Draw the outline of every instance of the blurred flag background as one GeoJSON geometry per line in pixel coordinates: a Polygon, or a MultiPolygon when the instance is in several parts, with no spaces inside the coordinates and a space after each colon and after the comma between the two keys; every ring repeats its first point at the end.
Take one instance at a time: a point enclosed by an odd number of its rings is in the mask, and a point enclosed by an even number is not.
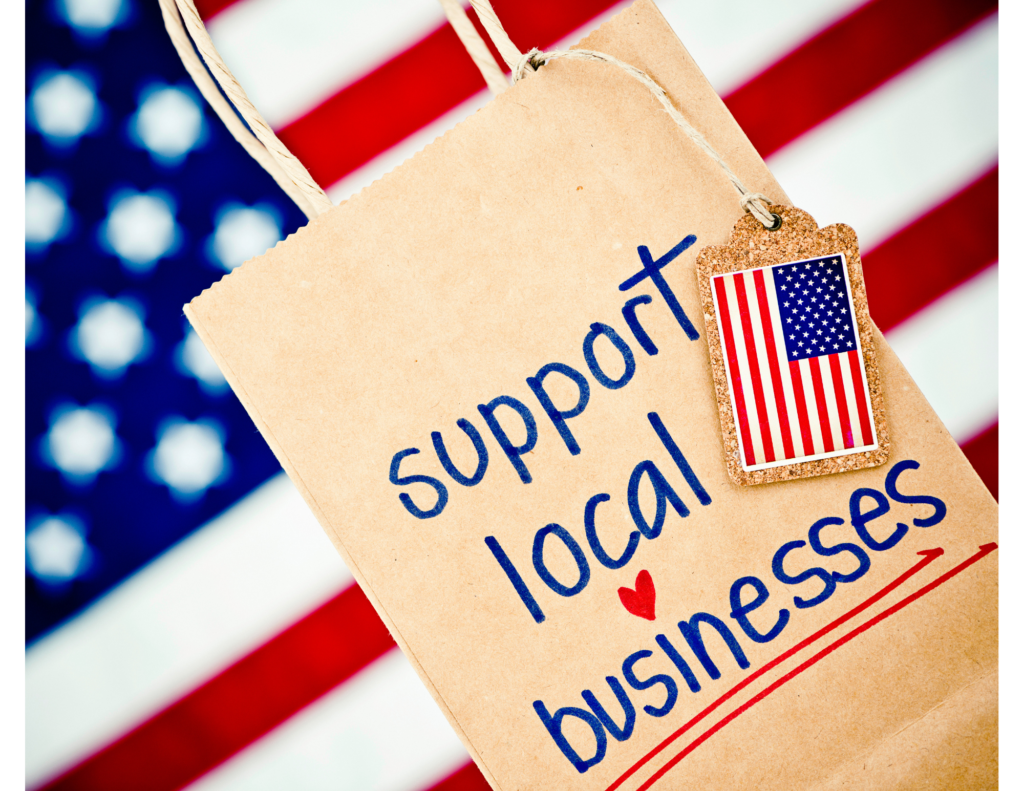
{"type": "MultiPolygon", "coordinates": [[[[182,316],[181,306],[222,275],[296,230],[305,219],[233,139],[197,93],[166,36],[156,0],[30,0],[27,5],[26,166],[26,632],[27,782],[31,789],[310,789],[406,791],[485,789],[486,785],[182,316]]],[[[859,233],[872,315],[989,488],[997,495],[997,8],[987,0],[789,0],[764,11],[758,0],[663,0],[659,6],[793,200],[823,224],[846,221],[859,233]]],[[[198,0],[197,5],[220,52],[263,115],[337,203],[372,182],[490,100],[483,81],[434,0],[198,0]]],[[[495,0],[496,9],[518,47],[570,45],[628,4],[599,0],[495,0]]]]}

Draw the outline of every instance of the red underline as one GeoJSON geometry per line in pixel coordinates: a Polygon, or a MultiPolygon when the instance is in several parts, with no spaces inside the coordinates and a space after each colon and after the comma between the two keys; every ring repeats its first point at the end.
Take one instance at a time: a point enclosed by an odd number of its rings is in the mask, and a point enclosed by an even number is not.
{"type": "MultiPolygon", "coordinates": [[[[942,548],[919,551],[923,559],[868,599],[769,662],[733,687],[669,736],[620,776],[606,791],[613,791],[657,755],[729,699],[767,672],[859,614],[903,584],[944,553],[942,548]]],[[[905,598],[830,645],[778,680],[727,716],[688,745],[640,787],[637,791],[645,791],[697,747],[726,725],[752,706],[847,642],[951,579],[996,549],[996,543],[981,545],[980,551],[913,594],[905,598]]]]}

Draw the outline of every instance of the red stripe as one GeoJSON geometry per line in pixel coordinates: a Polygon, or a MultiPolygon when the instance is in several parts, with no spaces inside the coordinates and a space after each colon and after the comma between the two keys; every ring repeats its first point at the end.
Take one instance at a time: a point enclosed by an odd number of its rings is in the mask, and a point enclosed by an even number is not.
{"type": "Polygon", "coordinates": [[[822,378],[817,357],[810,357],[808,361],[811,374],[818,416],[821,431],[824,452],[832,452],[834,448],[832,439],[831,430],[822,378]]]}
{"type": "Polygon", "coordinates": [[[735,405],[738,418],[744,457],[746,466],[751,466],[756,462],[749,425],[749,420],[740,375],[732,322],[725,288],[724,277],[719,277],[714,279],[718,303],[718,317],[722,326],[722,336],[725,343],[735,405]]]}
{"type": "Polygon", "coordinates": [[[836,399],[840,423],[840,427],[845,449],[854,448],[854,442],[845,389],[840,362],[841,353],[828,356],[832,377],[832,381],[836,399]]]}
{"type": "Polygon", "coordinates": [[[852,375],[858,417],[860,425],[862,438],[864,445],[868,446],[874,443],[873,427],[870,417],[863,380],[861,359],[858,351],[852,350],[847,353],[852,375]]]}
{"type": "Polygon", "coordinates": [[[757,269],[753,273],[757,298],[764,336],[776,407],[782,435],[784,454],[784,459],[791,459],[795,456],[789,420],[778,359],[778,348],[776,344],[764,279],[763,269],[757,269]]]}
{"type": "MultiPolygon", "coordinates": [[[[342,90],[316,108],[279,131],[280,138],[305,165],[320,184],[330,185],[485,88],[484,80],[452,28],[447,23],[410,48],[342,90]]],[[[520,47],[545,46],[559,40],[613,4],[615,0],[564,0],[556,4],[537,0],[505,4],[499,10],[506,31],[520,47]]]]}
{"type": "Polygon", "coordinates": [[[986,16],[997,8],[996,0],[875,0],[864,5],[815,36],[728,96],[725,102],[762,157],[766,157],[857,100],[986,16]],[[851,59],[857,62],[851,69],[851,59]]]}
{"type": "Polygon", "coordinates": [[[884,332],[998,260],[998,168],[995,167],[961,191],[864,255],[863,266],[871,316],[884,332]]]}
{"type": "Polygon", "coordinates": [[[195,0],[195,6],[201,17],[204,21],[208,21],[213,17],[228,7],[239,1],[237,0],[195,0]]]}
{"type": "Polygon", "coordinates": [[[431,787],[428,791],[491,791],[491,787],[473,762],[467,764],[437,784],[431,787]]]}
{"type": "Polygon", "coordinates": [[[740,315],[746,352],[748,368],[751,376],[753,395],[757,412],[761,443],[764,453],[766,462],[771,462],[776,460],[770,431],[770,427],[753,333],[753,329],[747,299],[743,274],[732,275],[737,297],[737,305],[740,315]]]}
{"type": "Polygon", "coordinates": [[[172,791],[192,782],[394,647],[393,639],[358,586],[351,586],[316,610],[147,721],[44,787],[64,791],[172,791]]]}
{"type": "Polygon", "coordinates": [[[998,500],[998,463],[999,429],[997,422],[990,427],[961,446],[964,453],[994,497],[998,500]]]}
{"type": "Polygon", "coordinates": [[[800,427],[804,456],[809,456],[814,454],[813,440],[807,408],[799,361],[790,361],[789,365],[794,391],[794,396],[797,407],[798,419],[800,427]]]}

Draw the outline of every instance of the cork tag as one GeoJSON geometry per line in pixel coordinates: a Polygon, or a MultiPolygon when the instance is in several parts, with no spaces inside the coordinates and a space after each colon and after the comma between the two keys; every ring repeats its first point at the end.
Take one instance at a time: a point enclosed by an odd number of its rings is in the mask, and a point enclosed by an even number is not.
{"type": "Polygon", "coordinates": [[[728,246],[707,246],[698,254],[697,271],[723,435],[726,463],[731,478],[737,484],[750,485],[837,473],[884,464],[889,454],[889,439],[856,234],[848,225],[839,224],[820,229],[808,213],[793,207],[774,205],[769,209],[780,221],[777,230],[768,230],[748,212],[735,226],[728,246]]]}

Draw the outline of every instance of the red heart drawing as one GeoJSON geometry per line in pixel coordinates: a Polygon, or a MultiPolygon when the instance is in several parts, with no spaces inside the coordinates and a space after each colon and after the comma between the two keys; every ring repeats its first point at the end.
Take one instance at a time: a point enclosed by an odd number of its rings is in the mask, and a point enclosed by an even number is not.
{"type": "Polygon", "coordinates": [[[647,570],[641,570],[636,577],[635,590],[622,586],[618,590],[619,597],[626,610],[632,614],[652,621],[655,620],[655,589],[651,576],[647,570]]]}

